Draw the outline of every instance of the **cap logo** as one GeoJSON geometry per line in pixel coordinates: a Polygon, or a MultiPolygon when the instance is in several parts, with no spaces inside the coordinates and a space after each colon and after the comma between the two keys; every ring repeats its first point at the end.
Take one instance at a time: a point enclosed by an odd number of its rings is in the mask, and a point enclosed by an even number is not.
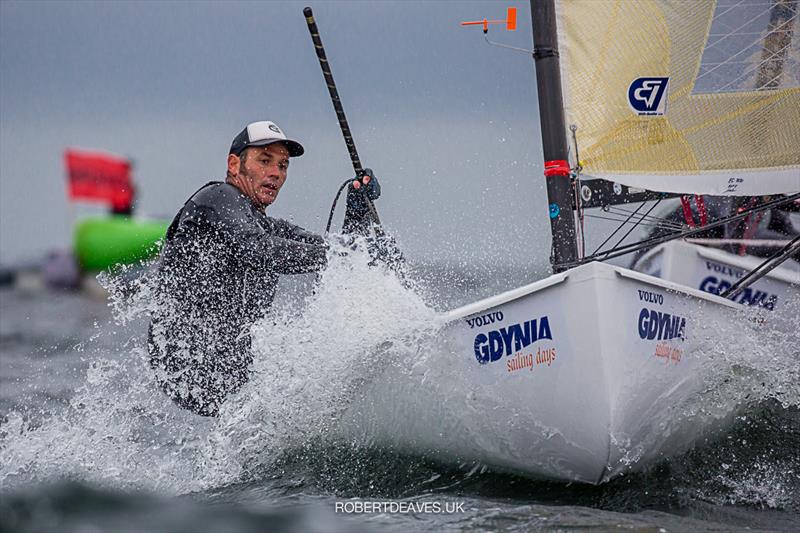
{"type": "Polygon", "coordinates": [[[249,146],[265,146],[277,142],[284,142],[288,148],[290,157],[296,157],[302,155],[304,151],[302,146],[296,141],[288,139],[280,128],[270,121],[259,121],[248,124],[244,130],[235,138],[231,146],[229,153],[238,155],[249,146]]]}

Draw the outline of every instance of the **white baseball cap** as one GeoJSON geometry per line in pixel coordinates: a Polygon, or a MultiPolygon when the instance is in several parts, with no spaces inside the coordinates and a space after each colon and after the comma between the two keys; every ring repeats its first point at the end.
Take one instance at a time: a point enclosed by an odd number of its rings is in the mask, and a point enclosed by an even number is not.
{"type": "Polygon", "coordinates": [[[290,157],[294,157],[301,156],[304,152],[303,146],[298,142],[287,138],[283,132],[274,122],[268,121],[259,121],[248,124],[234,139],[230,148],[229,154],[240,155],[247,147],[254,146],[263,146],[278,142],[284,143],[288,149],[290,157]]]}

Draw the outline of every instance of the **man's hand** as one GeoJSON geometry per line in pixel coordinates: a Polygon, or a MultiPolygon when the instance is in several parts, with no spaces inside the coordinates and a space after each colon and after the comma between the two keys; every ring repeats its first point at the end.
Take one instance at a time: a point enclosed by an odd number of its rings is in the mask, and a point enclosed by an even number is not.
{"type": "Polygon", "coordinates": [[[355,178],[351,184],[352,189],[360,190],[367,195],[369,199],[374,201],[380,197],[381,191],[380,185],[372,170],[368,168],[364,170],[362,175],[355,178]]]}
{"type": "Polygon", "coordinates": [[[364,169],[362,174],[353,179],[349,187],[347,197],[347,204],[343,229],[343,233],[355,233],[365,236],[369,234],[370,223],[371,219],[368,202],[373,201],[380,197],[381,189],[377,179],[374,175],[372,169],[364,169]]]}

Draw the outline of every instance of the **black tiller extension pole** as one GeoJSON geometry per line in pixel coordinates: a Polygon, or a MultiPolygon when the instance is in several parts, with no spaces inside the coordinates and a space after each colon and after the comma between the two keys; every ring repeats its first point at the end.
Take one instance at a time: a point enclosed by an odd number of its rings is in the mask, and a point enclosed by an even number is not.
{"type": "MultiPolygon", "coordinates": [[[[337,117],[351,160],[355,172],[358,177],[363,177],[364,173],[350,130],[346,117],[330,68],[313,13],[311,7],[305,7],[303,11],[322,71],[337,117]]],[[[363,194],[373,220],[376,233],[379,237],[384,236],[380,226],[381,222],[374,204],[367,194],[363,194]]]]}

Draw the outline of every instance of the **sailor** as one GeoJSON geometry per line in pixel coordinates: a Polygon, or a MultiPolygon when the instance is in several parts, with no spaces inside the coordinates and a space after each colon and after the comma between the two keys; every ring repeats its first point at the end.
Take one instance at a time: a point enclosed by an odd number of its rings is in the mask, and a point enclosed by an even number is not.
{"type": "MultiPolygon", "coordinates": [[[[193,194],[177,214],[168,229],[155,278],[155,309],[152,314],[148,344],[151,365],[163,390],[180,406],[201,415],[215,416],[226,397],[240,388],[248,380],[248,368],[251,362],[249,329],[270,307],[280,275],[310,273],[325,268],[328,246],[322,237],[283,220],[266,216],[265,211],[276,199],[287,178],[290,159],[304,154],[302,144],[288,138],[274,122],[262,121],[249,124],[233,139],[227,159],[227,176],[224,182],[210,182],[193,194]]],[[[369,212],[364,195],[376,200],[381,191],[371,172],[349,185],[345,230],[364,232],[369,226],[369,212]]]]}

